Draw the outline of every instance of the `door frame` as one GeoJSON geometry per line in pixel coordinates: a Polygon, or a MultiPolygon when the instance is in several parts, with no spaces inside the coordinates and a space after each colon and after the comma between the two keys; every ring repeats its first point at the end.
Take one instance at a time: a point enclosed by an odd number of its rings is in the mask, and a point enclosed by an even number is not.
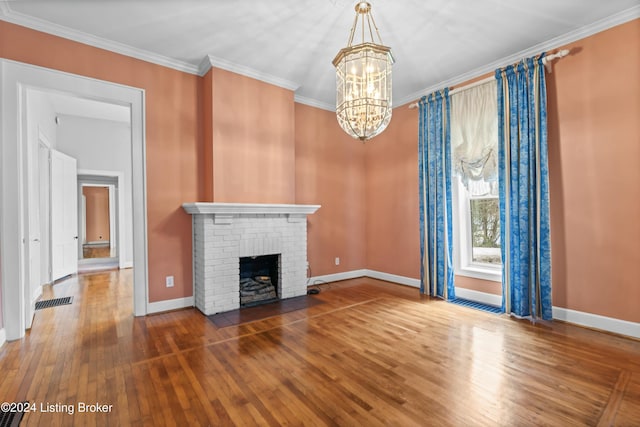
{"type": "MultiPolygon", "coordinates": [[[[79,191],[78,189],[79,198],[82,194],[81,186],[105,186],[109,187],[110,230],[117,235],[116,240],[119,268],[123,269],[133,267],[126,262],[126,258],[123,255],[123,250],[125,239],[125,232],[126,228],[125,223],[125,209],[124,196],[125,192],[123,188],[124,182],[124,173],[117,171],[82,169],[77,169],[78,176],[95,177],[98,181],[101,177],[116,178],[115,190],[116,194],[116,204],[111,203],[114,184],[109,183],[105,184],[89,183],[79,179],[79,191]],[[113,212],[115,206],[117,212],[113,212]]],[[[82,242],[79,239],[79,253],[81,253],[82,242]]],[[[80,209],[81,202],[78,204],[80,209]]]]}
{"type": "MultiPolygon", "coordinates": [[[[46,258],[46,264],[40,267],[46,267],[46,271],[41,268],[41,285],[51,283],[51,248],[50,244],[51,224],[50,208],[51,204],[51,192],[50,194],[51,184],[50,164],[51,158],[51,144],[48,138],[39,130],[38,135],[38,147],[43,147],[46,151],[46,187],[41,186],[40,191],[44,191],[41,195],[40,211],[41,233],[41,261],[46,258]],[[46,197],[46,210],[42,204],[42,196],[46,197]]],[[[41,179],[44,171],[40,170],[41,179]]],[[[43,166],[39,162],[39,167],[43,166]]]]}
{"type": "Polygon", "coordinates": [[[28,259],[28,248],[25,242],[28,237],[28,228],[24,225],[26,178],[23,164],[26,153],[26,135],[23,129],[25,118],[24,92],[29,88],[65,93],[105,102],[128,106],[131,112],[133,236],[134,283],[133,302],[135,316],[146,316],[148,303],[148,269],[146,213],[145,90],[4,59],[0,59],[0,74],[2,98],[0,104],[0,163],[2,170],[0,176],[0,256],[3,326],[8,340],[17,340],[25,335],[25,318],[26,312],[25,287],[29,280],[25,276],[25,263],[28,259]]]}

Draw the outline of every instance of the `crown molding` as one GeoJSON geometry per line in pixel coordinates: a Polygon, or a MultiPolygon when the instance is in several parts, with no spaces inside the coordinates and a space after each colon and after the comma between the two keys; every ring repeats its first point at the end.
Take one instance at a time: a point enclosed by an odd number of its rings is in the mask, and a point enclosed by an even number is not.
{"type": "Polygon", "coordinates": [[[198,66],[187,62],[181,61],[124,44],[99,37],[14,11],[10,7],[8,2],[0,1],[0,19],[11,23],[81,43],[145,61],[180,71],[201,76],[205,75],[212,66],[239,74],[294,91],[301,86],[297,83],[272,75],[210,55],[205,56],[198,66]]]}
{"type": "Polygon", "coordinates": [[[419,99],[423,96],[446,87],[454,86],[469,80],[488,73],[492,73],[497,69],[516,62],[525,57],[531,56],[542,52],[558,48],[638,18],[640,18],[640,6],[635,6],[595,22],[584,26],[563,35],[554,38],[488,64],[457,76],[438,83],[403,97],[395,104],[401,106],[419,99]]]}
{"type": "MultiPolygon", "coordinates": [[[[203,76],[213,67],[219,68],[294,91],[301,86],[297,83],[210,55],[205,56],[198,66],[193,64],[153,53],[124,44],[99,37],[13,11],[7,1],[0,1],[0,20],[8,22],[127,56],[187,73],[203,76]]],[[[491,73],[496,69],[542,51],[554,49],[640,17],[640,5],[628,9],[511,55],[420,90],[393,101],[394,105],[402,106],[443,87],[454,86],[484,74],[491,73]]],[[[336,106],[311,98],[295,95],[295,102],[334,112],[336,106]]]]}
{"type": "Polygon", "coordinates": [[[242,65],[211,55],[207,55],[200,64],[198,74],[201,76],[205,75],[209,70],[212,67],[218,68],[258,80],[270,84],[293,91],[297,90],[300,86],[300,84],[283,78],[259,71],[249,67],[242,65]]]}
{"type": "Polygon", "coordinates": [[[335,105],[330,104],[310,98],[295,94],[294,97],[294,101],[298,103],[321,109],[326,110],[331,112],[335,112],[335,105]]]}
{"type": "Polygon", "coordinates": [[[103,38],[86,33],[17,12],[11,9],[8,2],[4,1],[0,1],[0,20],[57,36],[77,42],[113,52],[187,73],[192,74],[198,74],[198,67],[190,63],[178,60],[103,38]]]}

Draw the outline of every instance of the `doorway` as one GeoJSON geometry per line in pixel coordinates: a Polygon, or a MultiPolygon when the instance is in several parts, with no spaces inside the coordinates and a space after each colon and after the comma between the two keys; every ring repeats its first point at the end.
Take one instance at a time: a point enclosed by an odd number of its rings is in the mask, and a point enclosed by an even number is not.
{"type": "Polygon", "coordinates": [[[128,107],[130,111],[131,158],[132,172],[131,180],[133,258],[135,262],[133,274],[134,316],[146,315],[148,300],[146,225],[145,153],[144,118],[144,90],[7,60],[0,60],[0,78],[3,96],[0,111],[1,132],[0,137],[2,175],[0,185],[0,207],[2,211],[0,218],[0,253],[3,323],[8,341],[24,337],[28,315],[32,310],[30,279],[31,270],[29,261],[37,249],[29,247],[37,227],[30,225],[28,199],[34,197],[28,190],[28,174],[34,166],[26,163],[34,156],[28,156],[26,101],[27,91],[32,89],[69,94],[80,98],[94,100],[128,107]]]}
{"type": "Polygon", "coordinates": [[[113,209],[113,201],[111,201],[114,186],[90,185],[85,184],[80,186],[81,194],[81,220],[80,225],[81,247],[82,251],[79,254],[79,260],[116,259],[117,257],[115,241],[115,236],[111,236],[111,230],[115,229],[113,209]]]}
{"type": "Polygon", "coordinates": [[[120,207],[123,203],[121,197],[124,193],[120,187],[123,180],[122,174],[118,172],[104,172],[100,175],[88,171],[78,170],[78,207],[79,227],[78,256],[79,272],[118,268],[125,268],[126,264],[121,253],[125,240],[121,232],[126,219],[120,215],[121,211],[120,207]]]}

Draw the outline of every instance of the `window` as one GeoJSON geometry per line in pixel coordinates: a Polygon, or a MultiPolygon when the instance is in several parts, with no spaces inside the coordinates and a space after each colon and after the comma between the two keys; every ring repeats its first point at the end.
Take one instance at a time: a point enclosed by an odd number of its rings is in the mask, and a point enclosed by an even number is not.
{"type": "Polygon", "coordinates": [[[502,264],[501,255],[499,204],[497,182],[477,181],[469,181],[465,187],[460,177],[456,176],[453,181],[454,235],[455,242],[454,251],[456,274],[488,280],[500,281],[502,264]]]}
{"type": "Polygon", "coordinates": [[[454,216],[454,252],[455,274],[489,280],[500,281],[502,275],[498,186],[498,170],[497,91],[496,82],[493,80],[469,87],[451,95],[451,137],[453,210],[454,216]]]}
{"type": "Polygon", "coordinates": [[[469,201],[470,205],[471,248],[472,252],[472,262],[483,264],[501,264],[500,244],[499,201],[497,197],[476,197],[472,196],[469,201]]]}

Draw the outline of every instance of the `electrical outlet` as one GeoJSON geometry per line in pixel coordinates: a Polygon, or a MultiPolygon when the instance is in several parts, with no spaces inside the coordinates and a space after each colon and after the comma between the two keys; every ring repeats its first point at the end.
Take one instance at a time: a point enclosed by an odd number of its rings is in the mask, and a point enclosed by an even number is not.
{"type": "Polygon", "coordinates": [[[174,277],[172,276],[166,276],[166,287],[173,287],[174,285],[174,277]]]}
{"type": "Polygon", "coordinates": [[[340,265],[340,259],[341,258],[337,257],[335,259],[335,265],[337,265],[335,266],[340,265]]]}

